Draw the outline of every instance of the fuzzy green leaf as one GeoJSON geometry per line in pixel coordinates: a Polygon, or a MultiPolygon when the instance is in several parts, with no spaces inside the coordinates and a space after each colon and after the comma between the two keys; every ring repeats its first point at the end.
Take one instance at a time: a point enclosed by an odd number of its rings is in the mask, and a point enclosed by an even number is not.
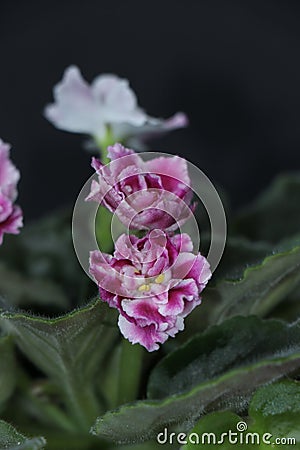
{"type": "Polygon", "coordinates": [[[276,379],[300,367],[300,323],[291,326],[279,321],[263,321],[254,317],[245,318],[239,317],[230,320],[219,326],[213,327],[205,333],[195,338],[162,360],[154,370],[149,383],[149,397],[155,399],[138,402],[132,405],[126,405],[115,411],[111,411],[98,418],[92,432],[102,437],[125,443],[136,442],[153,438],[165,426],[172,424],[180,425],[184,431],[191,428],[204,412],[218,408],[239,408],[243,407],[253,391],[259,386],[276,379]]]}
{"type": "MultiPolygon", "coordinates": [[[[202,449],[214,449],[212,448],[229,450],[233,448],[244,449],[249,447],[249,445],[245,446],[242,444],[237,443],[233,444],[227,441],[229,437],[222,435],[224,433],[228,433],[230,429],[233,433],[237,433],[237,424],[240,422],[246,423],[239,416],[229,411],[213,412],[205,416],[198,422],[185,439],[187,443],[182,448],[182,450],[202,449]]],[[[257,448],[255,445],[251,446],[251,448],[257,448]]]]}
{"type": "Polygon", "coordinates": [[[0,448],[4,450],[4,449],[9,450],[40,450],[44,449],[46,444],[46,440],[42,437],[27,438],[10,425],[2,420],[0,420],[0,448]]]}
{"type": "Polygon", "coordinates": [[[0,323],[7,331],[15,336],[17,344],[25,355],[41,370],[52,379],[63,391],[70,410],[75,414],[77,422],[86,427],[88,422],[98,414],[100,409],[91,387],[99,369],[101,362],[113,344],[117,332],[116,327],[109,326],[109,316],[111,311],[102,301],[94,301],[88,305],[59,318],[49,319],[16,312],[1,312],[0,317],[0,323]],[[84,419],[81,415],[80,409],[89,409],[89,419],[84,419]]]}
{"type": "MultiPolygon", "coordinates": [[[[300,284],[300,244],[298,240],[293,243],[288,244],[273,254],[263,259],[261,263],[247,268],[244,273],[241,279],[235,280],[223,280],[217,283],[215,287],[208,287],[203,294],[203,301],[208,303],[212,302],[214,306],[214,311],[210,318],[210,323],[221,322],[227,318],[238,314],[243,315],[255,314],[262,316],[267,314],[291,292],[300,284]]],[[[201,314],[200,307],[196,314],[201,314]]]]}
{"type": "Polygon", "coordinates": [[[278,320],[263,320],[253,316],[248,317],[235,317],[228,320],[221,325],[213,326],[203,333],[194,337],[188,342],[161,360],[151,374],[148,385],[148,398],[163,398],[167,396],[184,392],[201,383],[207,382],[231,370],[238,369],[254,362],[276,359],[276,355],[288,356],[300,352],[300,321],[291,326],[278,320]]]}
{"type": "Polygon", "coordinates": [[[283,381],[260,388],[254,395],[251,401],[249,409],[249,415],[254,421],[254,427],[262,432],[269,432],[278,437],[293,437],[297,440],[300,448],[300,431],[299,427],[300,407],[300,382],[288,380],[283,381]]]}

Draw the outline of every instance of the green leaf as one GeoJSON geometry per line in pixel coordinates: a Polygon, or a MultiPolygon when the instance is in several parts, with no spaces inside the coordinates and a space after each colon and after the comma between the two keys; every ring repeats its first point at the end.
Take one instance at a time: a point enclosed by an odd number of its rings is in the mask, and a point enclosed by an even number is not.
{"type": "Polygon", "coordinates": [[[15,360],[13,348],[13,344],[12,340],[9,336],[5,336],[0,338],[0,394],[0,410],[9,398],[13,392],[15,387],[16,381],[16,373],[15,360]]]}
{"type": "MultiPolygon", "coordinates": [[[[263,259],[261,263],[257,265],[249,267],[245,270],[242,278],[237,280],[222,280],[214,287],[208,287],[203,293],[203,302],[212,302],[214,306],[213,314],[210,318],[210,323],[221,322],[227,318],[238,314],[243,315],[255,314],[262,316],[267,314],[290,293],[300,284],[300,246],[297,240],[294,246],[290,244],[289,248],[282,248],[277,252],[263,259]]],[[[201,314],[200,307],[195,313],[201,314]]]]}
{"type": "Polygon", "coordinates": [[[284,357],[288,357],[300,351],[300,320],[291,326],[278,320],[263,320],[253,316],[248,317],[237,317],[229,319],[221,325],[213,326],[203,333],[194,337],[188,342],[161,360],[153,370],[148,383],[148,398],[162,398],[171,395],[184,392],[202,382],[207,382],[229,371],[249,365],[255,360],[256,362],[275,359],[278,354],[284,357]]]}
{"type": "Polygon", "coordinates": [[[46,280],[34,277],[27,277],[16,271],[5,266],[4,264],[0,263],[0,293],[7,301],[11,305],[19,305],[17,306],[38,304],[43,305],[52,305],[57,306],[61,309],[68,307],[69,302],[62,288],[56,283],[46,280]]]}
{"type": "Polygon", "coordinates": [[[132,445],[123,445],[110,447],[110,449],[117,450],[158,450],[163,448],[165,450],[174,450],[174,446],[172,445],[166,444],[162,447],[158,442],[152,441],[151,442],[141,443],[136,444],[132,445]]]}
{"type": "Polygon", "coordinates": [[[261,240],[276,243],[283,239],[299,233],[300,227],[300,210],[299,206],[300,190],[300,173],[279,176],[267,190],[251,205],[243,210],[237,218],[235,226],[235,231],[253,240],[261,240]]]}
{"type": "Polygon", "coordinates": [[[284,380],[283,381],[262,387],[255,393],[251,401],[249,409],[249,415],[254,421],[254,428],[263,432],[269,432],[278,437],[293,437],[298,440],[298,445],[300,445],[300,431],[299,427],[300,407],[300,383],[296,381],[284,380]]]}
{"type": "Polygon", "coordinates": [[[294,321],[296,317],[299,317],[299,313],[300,297],[299,289],[297,289],[291,293],[286,300],[278,305],[272,312],[272,317],[277,318],[290,322],[294,321]]]}
{"type": "Polygon", "coordinates": [[[43,450],[46,444],[46,440],[42,437],[27,438],[10,425],[2,420],[0,420],[0,448],[10,450],[43,450]]]}
{"type": "Polygon", "coordinates": [[[175,424],[190,429],[203,413],[218,408],[242,408],[255,388],[276,379],[300,367],[300,322],[291,326],[279,321],[263,321],[254,317],[245,318],[239,317],[212,328],[183,346],[162,360],[154,370],[149,382],[149,397],[156,399],[137,402],[132,405],[126,405],[115,411],[111,411],[98,418],[92,432],[102,437],[126,443],[151,439],[165,426],[175,424]]]}
{"type": "Polygon", "coordinates": [[[66,402],[70,412],[81,427],[85,429],[90,425],[90,421],[99,413],[100,407],[93,391],[94,381],[102,361],[113,344],[117,332],[116,327],[111,327],[109,315],[111,310],[102,301],[94,301],[88,305],[59,318],[51,319],[33,316],[23,313],[1,312],[0,317],[0,323],[5,329],[16,337],[16,342],[25,355],[41,370],[51,378],[64,393],[66,402]]]}
{"type": "MultiPolygon", "coordinates": [[[[227,431],[237,432],[237,424],[242,421],[241,417],[229,411],[223,411],[221,412],[216,412],[206,415],[198,422],[185,439],[188,443],[182,447],[182,450],[190,450],[203,448],[204,449],[223,448],[221,449],[229,450],[233,448],[249,448],[249,445],[238,444],[238,443],[233,444],[228,442],[228,438],[221,434],[229,432],[227,431]]],[[[251,448],[256,448],[256,446],[251,446],[251,448]]]]}

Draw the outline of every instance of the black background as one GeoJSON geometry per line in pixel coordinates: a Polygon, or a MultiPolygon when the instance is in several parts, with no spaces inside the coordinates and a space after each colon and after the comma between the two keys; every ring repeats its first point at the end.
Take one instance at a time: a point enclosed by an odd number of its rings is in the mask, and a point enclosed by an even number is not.
{"type": "Polygon", "coordinates": [[[252,199],[278,172],[299,169],[300,130],[299,126],[300,88],[300,2],[282,1],[227,0],[139,1],[129,0],[105,2],[101,1],[0,1],[0,135],[4,141],[12,143],[14,161],[23,174],[19,187],[19,202],[22,206],[27,220],[37,217],[62,205],[74,202],[81,186],[92,172],[89,165],[90,157],[82,148],[83,137],[57,130],[42,117],[43,105],[52,101],[52,87],[61,79],[64,69],[71,64],[78,65],[89,82],[99,73],[112,72],[129,79],[142,107],[153,116],[167,117],[180,110],[185,111],[190,119],[190,126],[151,143],[151,150],[183,155],[201,167],[213,181],[227,190],[235,207],[252,199]]]}

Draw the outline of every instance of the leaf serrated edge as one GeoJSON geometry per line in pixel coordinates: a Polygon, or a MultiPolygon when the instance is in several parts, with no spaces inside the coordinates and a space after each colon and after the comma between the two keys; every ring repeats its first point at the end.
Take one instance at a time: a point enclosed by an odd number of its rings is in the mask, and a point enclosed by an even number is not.
{"type": "MultiPolygon", "coordinates": [[[[296,245],[296,246],[292,248],[289,250],[281,252],[276,252],[269,255],[268,255],[262,259],[261,263],[253,265],[251,265],[245,268],[244,272],[242,273],[241,277],[237,278],[226,278],[226,277],[219,281],[212,289],[217,289],[220,285],[225,284],[231,284],[235,286],[236,285],[240,284],[248,277],[250,273],[259,270],[263,267],[268,264],[270,260],[273,260],[285,256],[291,255],[300,251],[300,245],[296,245]]],[[[300,259],[299,261],[299,267],[300,265],[300,259]]]]}
{"type": "MultiPolygon", "coordinates": [[[[275,367],[287,363],[299,360],[300,364],[300,353],[290,355],[284,358],[276,358],[267,360],[254,364],[245,366],[241,368],[230,371],[220,377],[213,382],[209,381],[196,386],[187,392],[179,394],[174,394],[162,400],[150,400],[142,401],[127,405],[123,405],[117,409],[107,412],[104,416],[98,417],[94,425],[90,430],[91,434],[110,439],[115,441],[112,437],[106,433],[101,433],[101,424],[105,423],[105,418],[120,416],[129,410],[141,407],[151,408],[156,407],[162,408],[169,405],[177,401],[183,401],[187,399],[192,398],[207,388],[213,388],[235,377],[251,371],[266,367],[275,367]]],[[[140,437],[139,443],[150,439],[154,434],[155,430],[162,425],[154,425],[154,429],[140,437]]],[[[275,381],[294,369],[293,367],[274,377],[271,381],[275,381]]],[[[164,422],[164,425],[180,424],[180,420],[170,419],[164,422]]],[[[129,439],[124,439],[117,442],[124,443],[134,442],[129,439]]],[[[218,398],[225,394],[226,390],[219,393],[218,398]]],[[[266,383],[261,383],[260,386],[266,383]]],[[[212,399],[214,402],[216,399],[212,399]]]]}

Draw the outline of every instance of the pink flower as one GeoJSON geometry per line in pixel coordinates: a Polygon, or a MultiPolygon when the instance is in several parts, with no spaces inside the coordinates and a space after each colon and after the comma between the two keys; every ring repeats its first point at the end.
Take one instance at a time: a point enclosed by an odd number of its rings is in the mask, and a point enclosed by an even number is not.
{"type": "Polygon", "coordinates": [[[111,160],[110,164],[104,165],[98,160],[94,158],[92,164],[98,175],[98,181],[92,181],[91,191],[87,199],[95,201],[104,206],[112,212],[116,213],[122,223],[131,228],[146,230],[158,228],[169,230],[175,230],[191,216],[191,206],[192,193],[186,160],[176,156],[172,157],[160,157],[144,162],[141,157],[132,150],[124,147],[120,144],[116,144],[108,148],[108,155],[111,160]]]}
{"type": "Polygon", "coordinates": [[[19,234],[19,228],[22,227],[22,212],[20,208],[14,205],[14,202],[17,196],[17,189],[16,187],[20,176],[18,171],[12,163],[9,156],[10,146],[6,144],[0,139],[0,246],[3,241],[3,237],[5,233],[14,234],[19,234]]]}
{"type": "Polygon", "coordinates": [[[171,336],[184,329],[184,319],[201,301],[200,294],[212,275],[207,261],[200,253],[196,255],[192,253],[193,245],[190,237],[186,234],[178,234],[171,237],[159,229],[150,231],[144,238],[122,234],[116,242],[115,252],[113,256],[96,251],[91,252],[90,259],[90,271],[98,285],[101,299],[120,312],[119,325],[122,335],[134,344],[139,343],[149,351],[154,351],[171,336]]]}
{"type": "Polygon", "coordinates": [[[62,81],[54,87],[55,102],[45,108],[45,117],[59,129],[77,133],[85,133],[93,136],[98,141],[105,140],[109,126],[115,141],[117,141],[144,134],[146,136],[187,126],[187,117],[182,113],[178,113],[174,116],[166,120],[157,119],[150,117],[138,106],[136,96],[130,87],[128,81],[111,74],[104,74],[95,78],[90,86],[83,78],[77,66],[70,66],[65,72],[62,81]]]}

